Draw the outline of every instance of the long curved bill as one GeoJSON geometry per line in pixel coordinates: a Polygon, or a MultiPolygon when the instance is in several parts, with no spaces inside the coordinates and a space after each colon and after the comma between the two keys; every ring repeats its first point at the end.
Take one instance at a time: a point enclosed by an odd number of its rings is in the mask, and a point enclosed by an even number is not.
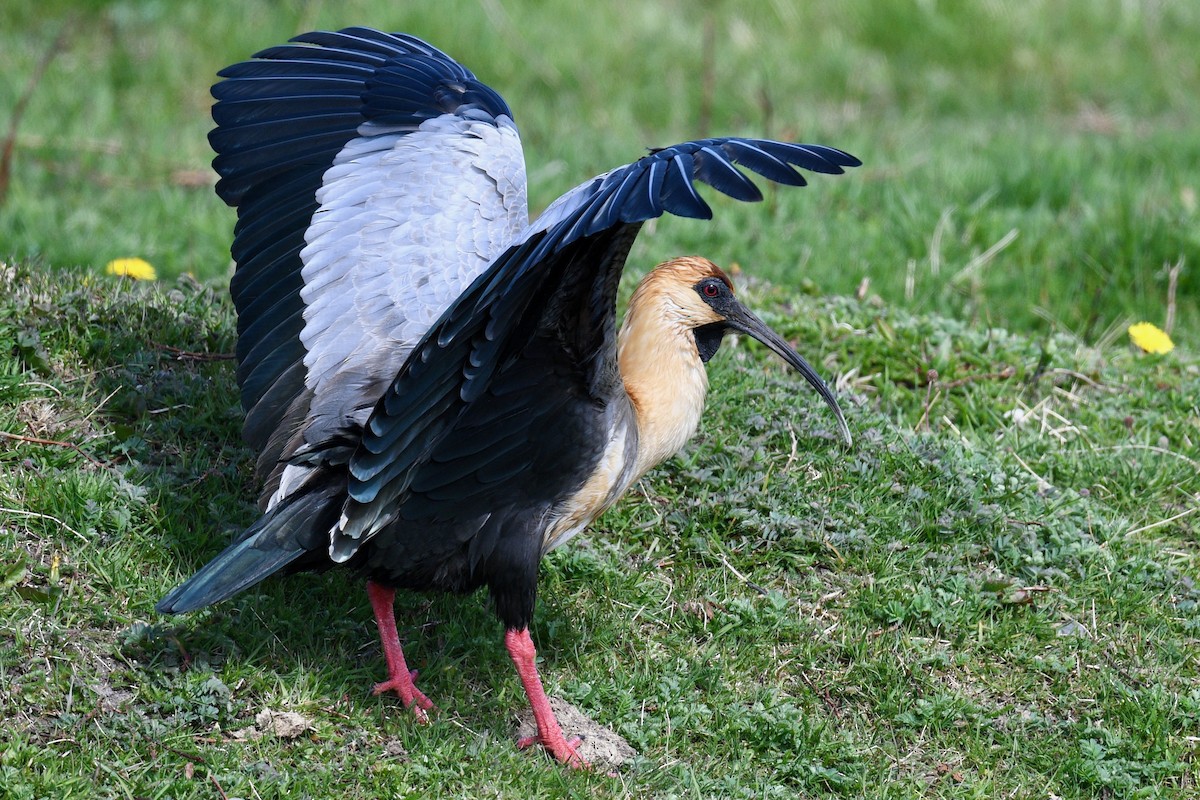
{"type": "Polygon", "coordinates": [[[833,392],[812,366],[788,345],[784,339],[772,330],[755,315],[739,302],[735,302],[731,313],[726,314],[726,321],[731,328],[749,334],[772,350],[788,364],[800,373],[825,401],[835,414],[843,440],[849,446],[852,442],[851,434],[839,404],[833,392]]]}

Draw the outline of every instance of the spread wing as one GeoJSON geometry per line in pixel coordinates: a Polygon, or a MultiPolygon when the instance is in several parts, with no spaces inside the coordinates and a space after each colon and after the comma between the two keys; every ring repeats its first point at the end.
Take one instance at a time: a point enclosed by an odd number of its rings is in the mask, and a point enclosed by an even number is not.
{"type": "MultiPolygon", "coordinates": [[[[805,179],[792,166],[835,175],[860,161],[834,148],[745,139],[708,139],[665,148],[581,185],[560,198],[457,299],[420,341],[373,411],[349,465],[349,497],[341,520],[333,533],[330,555],[338,562],[352,557],[363,543],[400,516],[409,518],[414,506],[428,519],[464,518],[520,487],[522,470],[552,462],[547,454],[563,446],[562,431],[544,411],[562,400],[562,396],[548,397],[537,379],[551,365],[574,370],[572,389],[581,399],[604,397],[619,378],[616,362],[615,295],[628,250],[641,223],[666,213],[709,219],[712,211],[696,191],[700,181],[740,200],[761,200],[761,193],[736,164],[784,185],[804,185],[805,179]],[[504,392],[508,418],[494,425],[496,392],[504,392]],[[520,357],[534,346],[540,357],[524,364],[520,357]],[[523,391],[507,392],[508,386],[523,386],[523,391]]],[[[421,536],[420,526],[413,526],[411,536],[421,536]]]]}
{"type": "Polygon", "coordinates": [[[215,128],[210,135],[220,197],[239,211],[232,250],[237,266],[230,288],[238,313],[238,378],[247,415],[244,436],[259,453],[259,471],[268,476],[264,499],[276,490],[289,457],[361,423],[424,332],[527,224],[525,170],[519,135],[503,98],[442,52],[411,36],[350,27],[342,31],[309,33],[221,71],[222,81],[213,87],[215,128]]]}
{"type": "Polygon", "coordinates": [[[349,560],[393,519],[435,523],[393,526],[385,549],[418,561],[448,543],[502,527],[487,520],[501,496],[528,516],[548,506],[522,482],[529,467],[564,484],[579,458],[562,458],[558,440],[569,427],[586,446],[603,447],[589,432],[604,426],[593,401],[611,398],[620,379],[616,364],[615,295],[628,250],[642,222],[667,213],[707,219],[712,213],[695,188],[701,182],[739,200],[759,200],[761,193],[737,165],[782,184],[804,185],[795,167],[834,174],[860,162],[836,149],[748,139],[707,139],[666,148],[587,182],[564,195],[531,224],[527,219],[523,157],[517,130],[504,100],[449,57],[414,37],[353,28],[306,34],[225,70],[213,91],[219,196],[238,209],[231,290],[239,316],[238,377],[247,414],[244,435],[259,452],[259,470],[267,475],[263,518],[156,606],[162,612],[181,612],[219,601],[275,572],[328,563],[349,560]]]}

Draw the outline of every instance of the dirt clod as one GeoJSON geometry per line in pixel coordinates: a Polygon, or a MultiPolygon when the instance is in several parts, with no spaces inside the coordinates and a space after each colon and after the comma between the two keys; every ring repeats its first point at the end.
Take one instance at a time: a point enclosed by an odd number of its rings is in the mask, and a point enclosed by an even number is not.
{"type": "Polygon", "coordinates": [[[265,709],[255,717],[256,727],[263,731],[284,739],[293,739],[299,737],[312,728],[311,721],[300,714],[293,712],[282,712],[265,709]]]}
{"type": "MultiPolygon", "coordinates": [[[[578,748],[579,754],[595,767],[618,767],[633,760],[638,754],[625,739],[610,729],[592,720],[571,703],[556,697],[549,697],[550,705],[568,739],[576,735],[582,740],[578,748]]],[[[531,709],[526,709],[518,718],[517,738],[522,739],[536,734],[536,728],[531,709]]]]}

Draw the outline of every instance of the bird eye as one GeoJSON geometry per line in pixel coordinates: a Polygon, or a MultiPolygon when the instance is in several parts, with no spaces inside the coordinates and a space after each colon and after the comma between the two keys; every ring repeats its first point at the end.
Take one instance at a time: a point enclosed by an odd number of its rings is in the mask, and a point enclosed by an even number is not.
{"type": "Polygon", "coordinates": [[[704,295],[711,298],[717,297],[719,293],[719,287],[714,283],[708,283],[703,288],[704,295]]]}

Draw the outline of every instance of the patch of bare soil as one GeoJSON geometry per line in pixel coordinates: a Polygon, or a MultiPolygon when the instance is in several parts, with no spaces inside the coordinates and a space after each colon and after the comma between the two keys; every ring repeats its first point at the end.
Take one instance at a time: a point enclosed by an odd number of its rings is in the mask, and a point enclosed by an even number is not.
{"type": "MultiPolygon", "coordinates": [[[[582,740],[577,750],[583,758],[595,767],[615,768],[632,761],[638,754],[625,739],[610,729],[592,720],[571,703],[556,697],[549,697],[550,705],[567,737],[578,736],[582,740]]],[[[536,727],[531,709],[527,708],[518,718],[517,739],[526,738],[536,734],[536,727]]]]}

